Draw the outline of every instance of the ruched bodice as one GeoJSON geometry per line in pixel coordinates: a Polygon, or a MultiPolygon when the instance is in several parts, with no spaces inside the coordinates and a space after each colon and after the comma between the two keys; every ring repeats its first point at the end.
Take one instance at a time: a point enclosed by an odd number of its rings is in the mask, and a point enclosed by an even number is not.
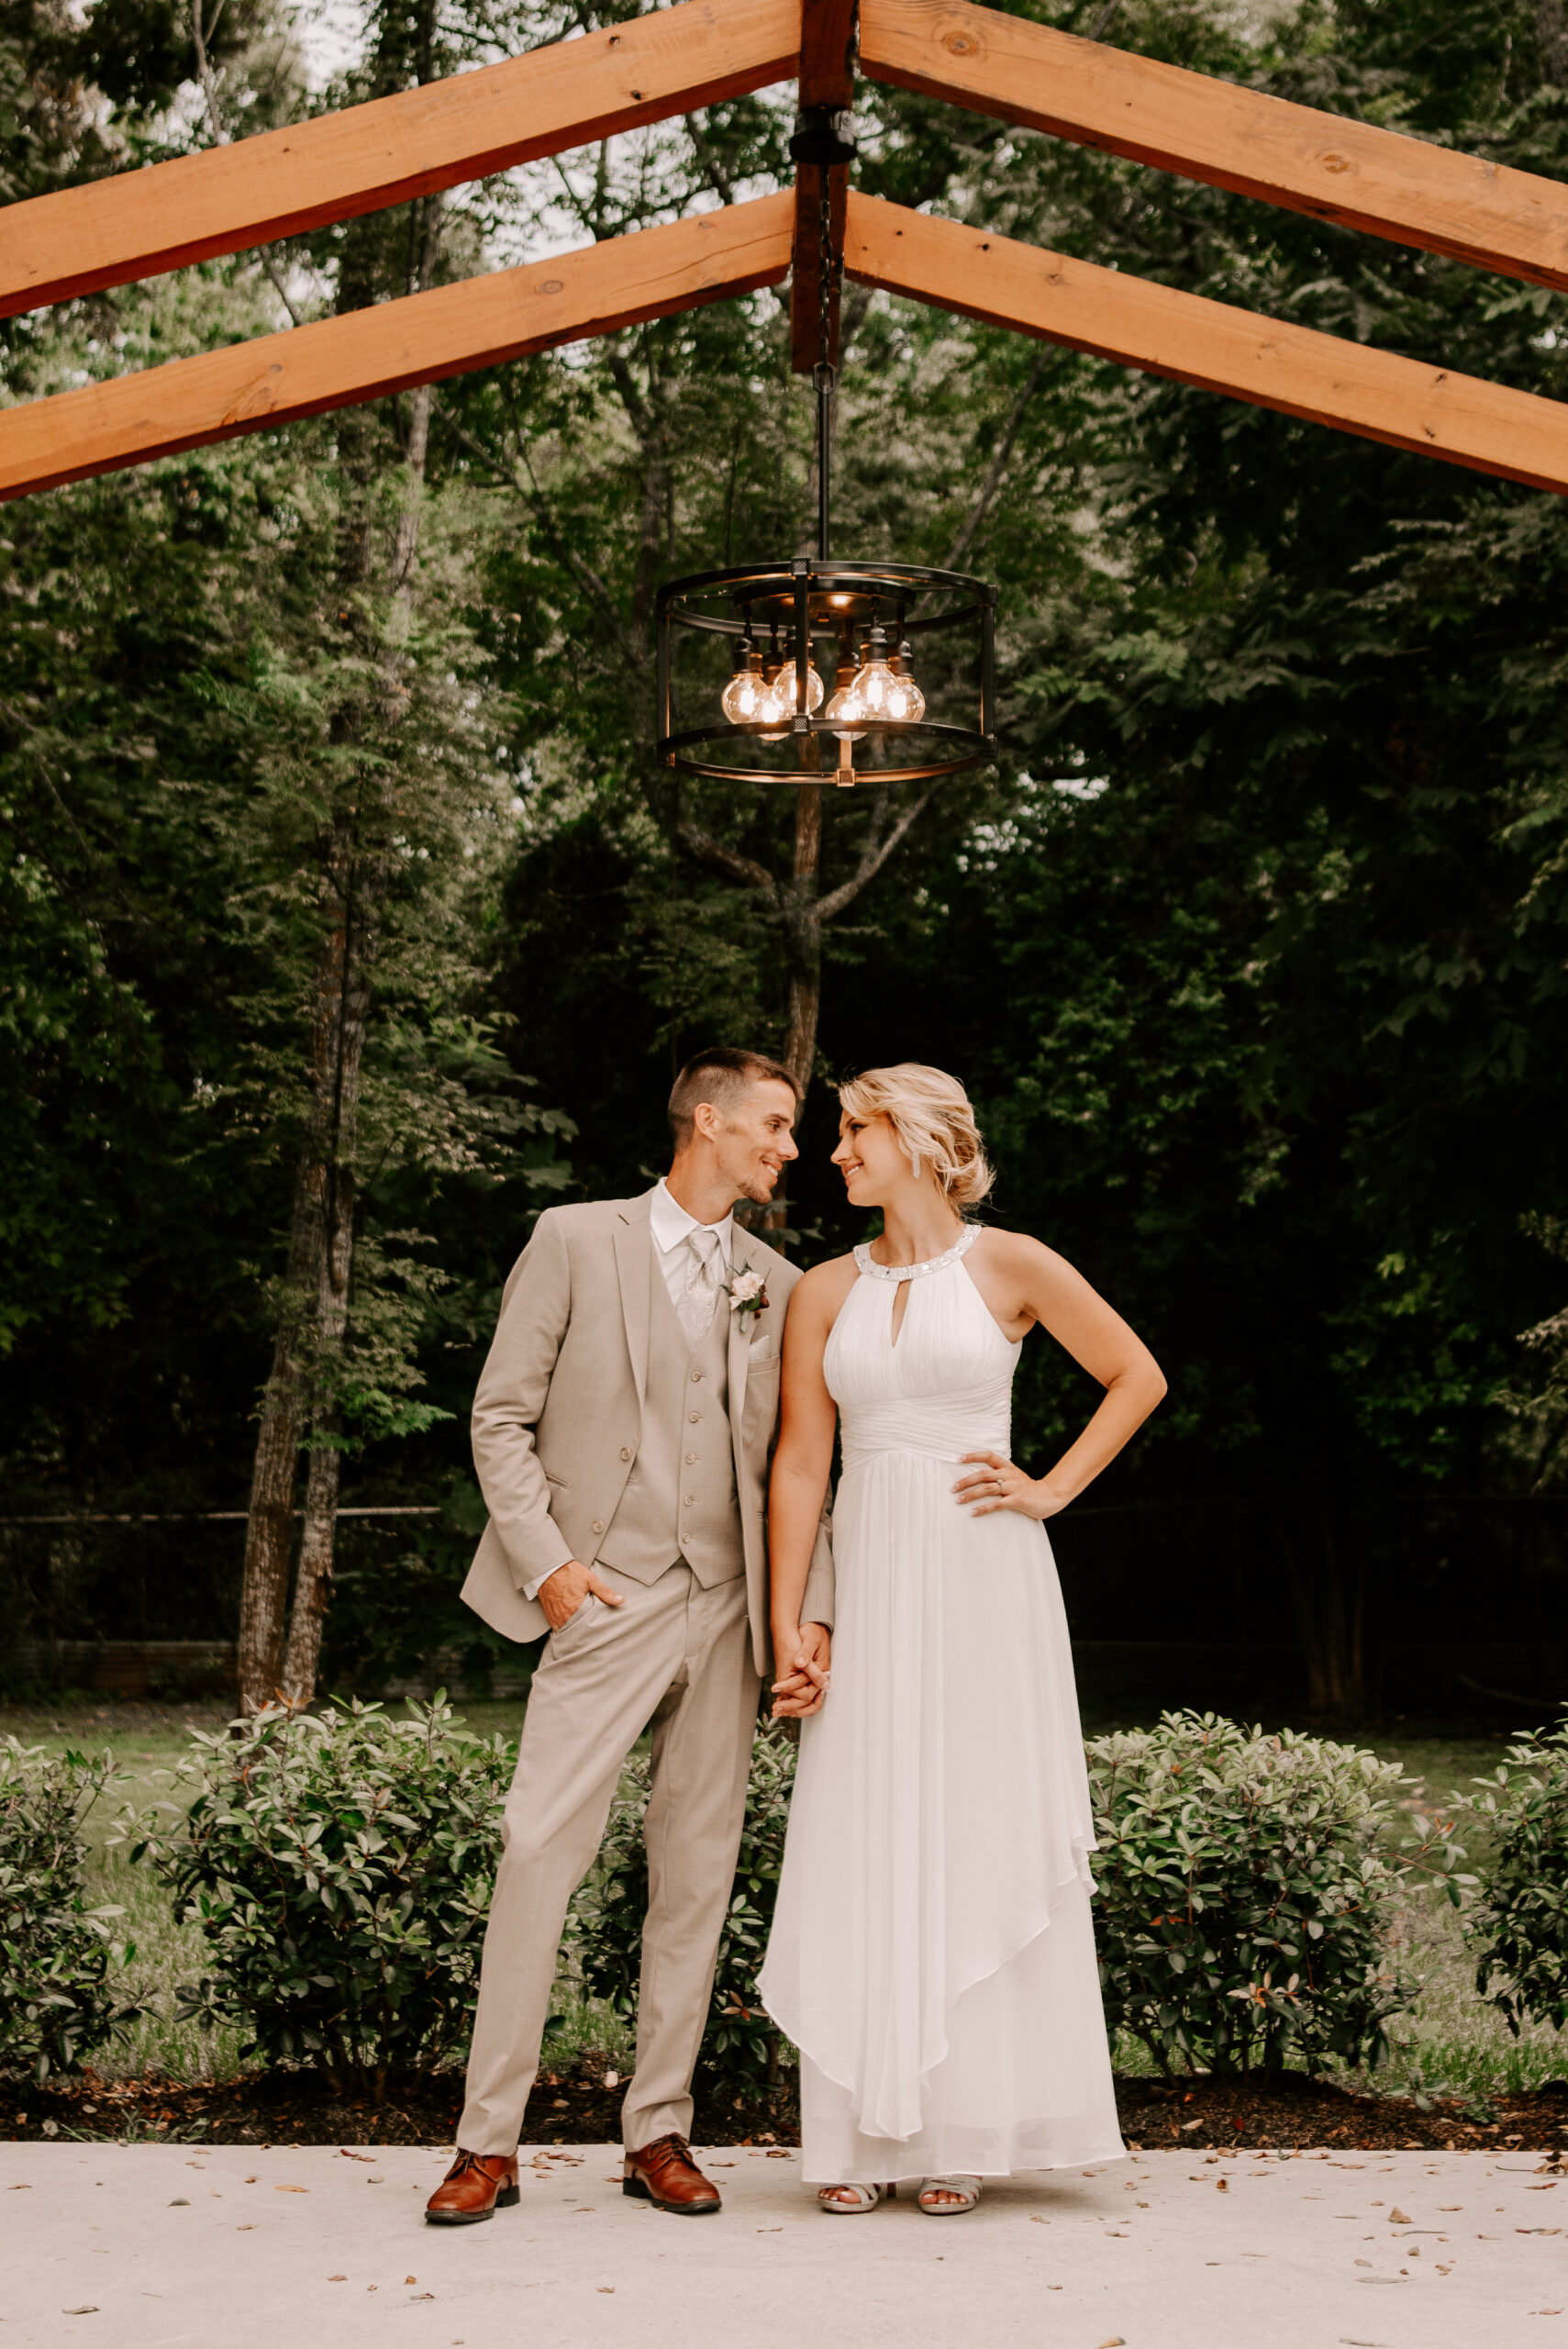
{"type": "Polygon", "coordinates": [[[830,1687],[823,1711],[805,1723],[783,1875],[761,1992],[767,2009],[800,2049],[806,2176],[822,2182],[1051,2166],[1120,2153],[1089,1908],[1094,1830],[1065,1615],[1044,1525],[1009,1510],[975,1517],[953,1492],[964,1453],[1009,1451],[1011,1385],[1019,1352],[995,1321],[962,1261],[979,1233],[970,1230],[948,1255],[925,1267],[879,1267],[866,1249],[824,1351],[824,1376],[841,1415],[842,1472],[833,1511],[838,1602],[830,1687]],[[894,1303],[904,1280],[909,1296],[894,1340],[894,1303]]]}
{"type": "Polygon", "coordinates": [[[962,1264],[961,1252],[934,1276],[910,1278],[906,1309],[895,1342],[892,1319],[902,1283],[874,1276],[881,1269],[862,1251],[862,1275],[838,1316],[824,1357],[824,1376],[840,1412],[843,1466],[846,1476],[874,1453],[913,1452],[936,1460],[958,1462],[967,1451],[1009,1449],[1011,1386],[1019,1349],[1006,1338],[962,1264]]]}

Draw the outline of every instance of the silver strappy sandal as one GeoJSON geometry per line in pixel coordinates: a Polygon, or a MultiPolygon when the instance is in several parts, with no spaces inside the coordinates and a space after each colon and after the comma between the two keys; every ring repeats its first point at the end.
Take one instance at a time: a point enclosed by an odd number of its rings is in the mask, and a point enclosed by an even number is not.
{"type": "Polygon", "coordinates": [[[982,2181],[979,2176],[960,2175],[947,2177],[929,2177],[923,2179],[917,2199],[920,2210],[928,2216],[962,2215],[975,2209],[981,2198],[982,2181]],[[947,2194],[959,2198],[949,2201],[928,2200],[928,2195],[947,2194]]]}
{"type": "Polygon", "coordinates": [[[830,2215],[855,2215],[873,2210],[884,2199],[895,2199],[896,2183],[884,2186],[878,2184],[862,2185],[856,2184],[830,2185],[820,2188],[817,2193],[818,2207],[830,2215]],[[852,2195],[856,2198],[852,2202],[836,2199],[847,2195],[852,2195]]]}

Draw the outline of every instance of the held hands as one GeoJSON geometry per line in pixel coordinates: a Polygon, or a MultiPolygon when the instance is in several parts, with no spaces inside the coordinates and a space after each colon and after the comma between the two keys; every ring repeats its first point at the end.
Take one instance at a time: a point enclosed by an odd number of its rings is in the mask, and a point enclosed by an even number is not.
{"type": "Polygon", "coordinates": [[[804,1625],[774,1626],[774,1650],[779,1676],[772,1686],[775,1698],[771,1718],[804,1718],[821,1710],[830,1678],[830,1634],[826,1626],[814,1622],[804,1625]]]}
{"type": "Polygon", "coordinates": [[[1068,1506],[1068,1497],[1056,1493],[1046,1479],[1033,1480],[1014,1464],[996,1453],[978,1452],[963,1455],[962,1464],[980,1463],[952,1486],[961,1506],[968,1506],[971,1516],[979,1517],[999,1509],[1007,1509],[1037,1520],[1045,1520],[1068,1506]]]}
{"type": "Polygon", "coordinates": [[[577,1611],[588,1595],[593,1595],[610,1607],[618,1608],[625,1604],[622,1596],[615,1592],[592,1568],[573,1559],[552,1572],[539,1587],[537,1595],[552,1631],[561,1629],[577,1611]]]}

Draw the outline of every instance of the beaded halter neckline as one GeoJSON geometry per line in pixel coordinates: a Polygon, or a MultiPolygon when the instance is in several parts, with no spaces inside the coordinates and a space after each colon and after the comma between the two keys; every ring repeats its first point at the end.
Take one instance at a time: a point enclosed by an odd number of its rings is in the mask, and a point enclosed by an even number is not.
{"type": "Polygon", "coordinates": [[[857,1245],[853,1250],[854,1260],[861,1273],[886,1281],[897,1283],[938,1273],[962,1259],[980,1235],[981,1225],[967,1225],[952,1248],[937,1257],[912,1264],[889,1266],[879,1264],[873,1258],[869,1242],[857,1245]]]}

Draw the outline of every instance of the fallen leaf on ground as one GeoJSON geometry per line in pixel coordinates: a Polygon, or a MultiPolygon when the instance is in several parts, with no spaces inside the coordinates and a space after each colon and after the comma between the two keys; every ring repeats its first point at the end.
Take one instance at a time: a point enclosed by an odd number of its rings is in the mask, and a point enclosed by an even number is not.
{"type": "Polygon", "coordinates": [[[95,2304],[71,2309],[63,2309],[62,2313],[74,2316],[83,2314],[99,2312],[95,2304]]]}
{"type": "Polygon", "coordinates": [[[275,2187],[274,2191],[300,2194],[306,2193],[310,2190],[301,2187],[290,2185],[280,2185],[275,2187]]]}
{"type": "Polygon", "coordinates": [[[1388,2214],[1390,2223],[1407,2225],[1411,2223],[1409,2217],[1395,2206],[1388,2214]]]}

